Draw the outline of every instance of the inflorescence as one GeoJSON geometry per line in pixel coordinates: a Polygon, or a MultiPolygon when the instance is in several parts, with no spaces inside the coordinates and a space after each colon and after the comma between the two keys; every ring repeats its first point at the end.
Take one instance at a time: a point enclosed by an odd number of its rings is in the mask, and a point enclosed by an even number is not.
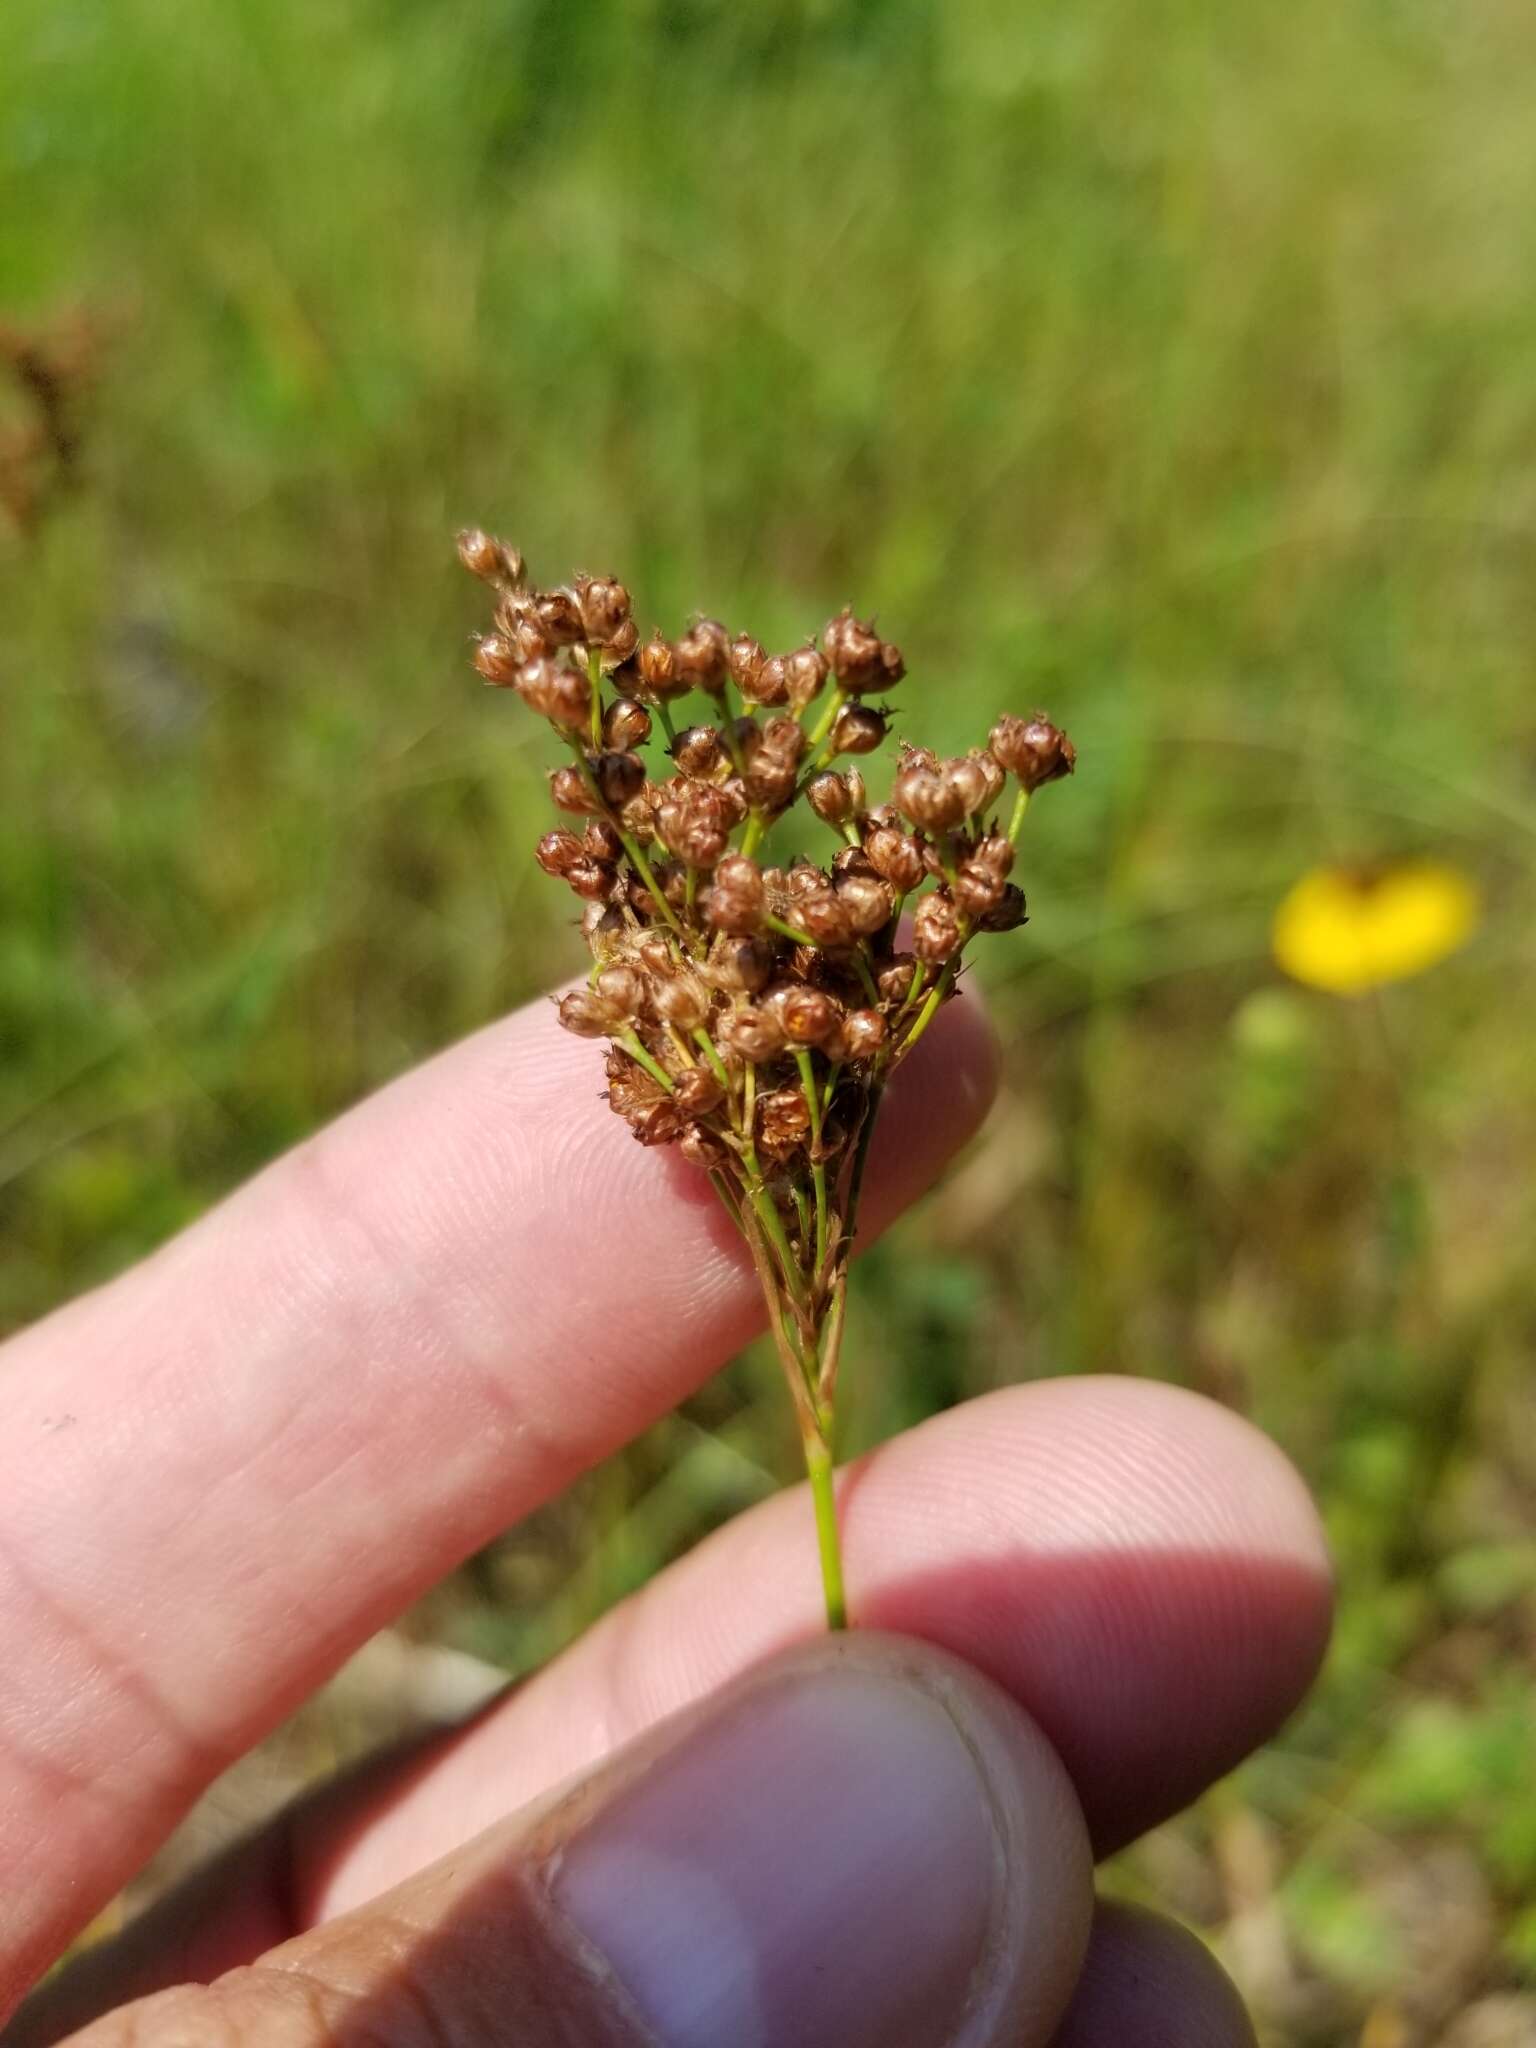
{"type": "Polygon", "coordinates": [[[1012,877],[1020,828],[1032,792],[1073,770],[1072,743],[1042,716],[1002,715],[984,746],[947,760],[902,741],[888,801],[871,804],[859,761],[887,741],[893,712],[885,696],[906,674],[901,651],[845,608],[815,640],[781,655],[704,617],[675,639],[640,640],[626,587],[604,575],[545,590],[531,587],[519,552],[474,529],[459,535],[460,560],[495,593],[494,627],[475,643],[474,664],[489,685],[511,689],[554,728],[570,757],[550,774],[551,800],[568,821],[539,839],[537,863],[576,894],[593,965],[586,985],[560,998],[560,1022],[576,1035],[607,1040],[607,1100],[644,1145],[671,1144],[709,1176],[752,1253],[795,1404],[815,1496],[832,1625],[845,1619],[830,1480],[834,1407],[848,1268],[869,1141],[884,1086],[952,993],[969,943],[1025,922],[1025,897],[1012,877]],[[766,834],[803,805],[834,852],[760,858],[766,834]],[[1014,792],[1006,828],[999,810],[1011,779],[1014,792]],[[702,699],[696,723],[680,707],[702,699]]]}

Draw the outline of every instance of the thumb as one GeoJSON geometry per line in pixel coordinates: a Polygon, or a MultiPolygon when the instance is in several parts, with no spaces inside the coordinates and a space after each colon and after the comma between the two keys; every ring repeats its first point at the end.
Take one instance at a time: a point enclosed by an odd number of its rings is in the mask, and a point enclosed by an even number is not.
{"type": "Polygon", "coordinates": [[[1091,1862],[1084,1824],[1062,1766],[1033,1725],[990,1681],[926,1644],[862,1632],[823,1639],[776,1658],[607,1759],[595,1774],[502,1824],[368,1906],[304,1934],[209,1987],[182,1987],[123,2009],[73,2037],[74,2048],[501,2048],[1035,2048],[1048,2041],[1078,1977],[1091,1915],[1091,1862]]]}

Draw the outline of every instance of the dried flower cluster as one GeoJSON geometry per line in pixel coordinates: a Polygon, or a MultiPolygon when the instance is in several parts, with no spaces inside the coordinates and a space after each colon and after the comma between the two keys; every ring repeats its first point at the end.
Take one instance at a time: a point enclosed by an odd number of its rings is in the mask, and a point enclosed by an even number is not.
{"type": "Polygon", "coordinates": [[[906,673],[900,650],[845,608],[814,641],[780,655],[706,617],[675,639],[640,639],[626,587],[605,575],[546,590],[530,585],[520,553],[477,529],[459,536],[461,561],[495,593],[493,628],[476,642],[473,663],[489,684],[510,689],[555,729],[571,757],[550,774],[552,802],[567,821],[539,839],[537,862],[576,894],[593,965],[587,984],[559,1002],[565,1028],[608,1043],[608,1100],[643,1144],[670,1144],[708,1173],[752,1252],[796,1404],[817,1501],[831,1618],[843,1619],[830,1486],[832,1424],[848,1265],[869,1138],[885,1083],[953,991],[967,944],[1025,921],[1025,897],[1012,878],[1017,837],[1031,793],[1073,769],[1072,743],[1043,717],[1001,716],[984,746],[947,760],[902,742],[888,801],[871,803],[859,761],[887,740],[892,712],[886,696],[906,673]],[[766,834],[803,803],[831,855],[759,858],[766,834]],[[702,699],[696,722],[681,710],[686,698],[702,699]],[[998,824],[1011,778],[1011,822],[998,824]]]}

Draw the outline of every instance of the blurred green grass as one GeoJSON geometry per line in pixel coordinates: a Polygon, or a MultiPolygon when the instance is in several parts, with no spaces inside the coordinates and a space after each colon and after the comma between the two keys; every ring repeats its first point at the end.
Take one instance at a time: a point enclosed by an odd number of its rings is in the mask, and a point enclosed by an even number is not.
{"type": "MultiPolygon", "coordinates": [[[[476,612],[447,540],[470,517],[516,535],[538,571],[617,567],[649,625],[700,607],[784,640],[856,598],[908,649],[907,719],[937,744],[965,743],[996,708],[1045,704],[1079,741],[1083,771],[1029,827],[1030,929],[986,971],[1008,1053],[1000,1112],[948,1189],[867,1261],[848,1365],[854,1437],[866,1442],[985,1385],[1098,1366],[1179,1379],[1245,1408],[1296,1455],[1324,1503],[1344,1574],[1340,1643],[1317,1703],[1281,1744],[1120,1870],[1215,1934],[1281,2041],[1432,2042],[1476,1996],[1536,1981],[1536,1792],[1529,1769],[1536,1615],[1531,880],[1536,861],[1536,281],[1527,257],[1536,190],[1536,18],[1506,0],[1459,12],[1398,0],[1219,10],[1180,0],[1087,0],[1069,11],[990,0],[586,0],[443,4],[12,0],[0,15],[0,312],[18,321],[83,302],[108,333],[78,481],[31,538],[0,541],[0,1321],[18,1323],[135,1256],[365,1088],[569,970],[576,941],[525,851],[543,804],[539,739],[475,686],[460,651],[476,612]],[[1476,874],[1490,909],[1474,948],[1423,979],[1349,1006],[1282,986],[1267,959],[1267,919],[1288,882],[1316,861],[1426,852],[1476,874]],[[1474,1931],[1450,1957],[1414,1930],[1453,1904],[1474,1931]]],[[[544,1653],[710,1525],[794,1469],[772,1368],[750,1357],[640,1447],[430,1603],[418,1626],[515,1664],[544,1653]]]]}

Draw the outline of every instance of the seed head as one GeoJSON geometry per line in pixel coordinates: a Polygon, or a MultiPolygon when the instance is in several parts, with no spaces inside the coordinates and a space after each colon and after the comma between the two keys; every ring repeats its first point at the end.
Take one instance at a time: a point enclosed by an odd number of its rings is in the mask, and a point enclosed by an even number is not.
{"type": "Polygon", "coordinates": [[[709,780],[719,768],[726,757],[719,735],[713,727],[706,725],[695,725],[680,732],[672,749],[672,758],[681,772],[692,777],[709,780]]]}
{"type": "Polygon", "coordinates": [[[644,979],[634,966],[624,963],[615,963],[602,968],[593,981],[593,993],[608,1006],[617,1019],[634,1019],[642,1011],[647,993],[644,979]]]}
{"type": "Polygon", "coordinates": [[[756,676],[753,699],[761,705],[778,706],[790,702],[790,685],[787,656],[773,656],[766,658],[756,676]]]}
{"type": "Polygon", "coordinates": [[[680,1109],[690,1116],[699,1117],[709,1114],[724,1101],[725,1089],[707,1066],[695,1066],[684,1073],[674,1084],[674,1097],[680,1109]]]}
{"type": "Polygon", "coordinates": [[[475,667],[486,681],[495,686],[506,686],[516,681],[521,665],[520,655],[510,638],[501,632],[494,632],[477,639],[472,659],[475,667]]]}
{"type": "Polygon", "coordinates": [[[549,644],[554,647],[574,645],[582,639],[584,631],[579,604],[575,595],[570,589],[563,587],[539,593],[534,598],[534,612],[540,628],[549,644]]]}
{"type": "Polygon", "coordinates": [[[623,843],[613,825],[603,818],[593,818],[586,827],[582,835],[583,848],[592,859],[616,866],[624,856],[623,843]]]}
{"type": "Polygon", "coordinates": [[[584,637],[589,644],[601,647],[609,645],[630,616],[630,596],[624,585],[611,577],[577,577],[575,591],[584,637]]]}
{"type": "Polygon", "coordinates": [[[846,703],[839,710],[831,731],[831,746],[834,753],[859,755],[874,752],[883,744],[889,727],[885,715],[864,703],[846,703]]]}
{"type": "Polygon", "coordinates": [[[716,1172],[731,1163],[733,1156],[729,1147],[721,1137],[700,1123],[694,1122],[683,1127],[677,1141],[682,1156],[692,1164],[716,1172]]]}
{"type": "Polygon", "coordinates": [[[590,814],[599,808],[599,804],[582,773],[573,765],[566,765],[549,772],[550,797],[557,808],[567,814],[582,815],[590,814]]]}
{"type": "Polygon", "coordinates": [[[516,674],[515,688],[528,707],[565,731],[584,730],[590,718],[591,686],[587,677],[571,669],[559,666],[550,658],[542,658],[523,665],[516,674]]]}
{"type": "Polygon", "coordinates": [[[929,832],[942,832],[960,823],[965,814],[963,797],[950,781],[936,770],[910,763],[898,773],[893,788],[893,799],[898,809],[916,825],[929,832]]]}
{"type": "Polygon", "coordinates": [[[800,1087],[785,1087],[759,1095],[757,1099],[757,1128],[760,1141],[771,1156],[782,1157],[795,1150],[810,1132],[810,1110],[800,1087]]]}
{"type": "Polygon", "coordinates": [[[738,853],[728,853],[717,862],[706,908],[706,918],[713,929],[730,935],[747,936],[758,931],[767,907],[762,870],[751,857],[738,853]]]}
{"type": "Polygon", "coordinates": [[[953,887],[954,898],[959,908],[973,923],[981,920],[1001,902],[1006,884],[1003,879],[972,860],[960,864],[953,887]]]}
{"type": "Polygon", "coordinates": [[[887,1032],[886,1020],[880,1011],[867,1007],[851,1011],[843,1021],[843,1046],[846,1058],[855,1061],[873,1058],[885,1043],[887,1032]]]}
{"type": "Polygon", "coordinates": [[[669,701],[687,693],[692,686],[690,680],[679,674],[674,647],[657,631],[639,648],[637,664],[641,683],[647,695],[655,702],[669,701]]]}
{"type": "Polygon", "coordinates": [[[797,719],[782,715],[769,718],[762,728],[761,744],[763,752],[776,761],[797,767],[807,750],[807,738],[804,730],[797,719]]]}
{"type": "Polygon", "coordinates": [[[800,899],[795,906],[795,920],[817,945],[839,948],[851,945],[857,931],[851,914],[837,893],[830,887],[800,899]]]}
{"type": "Polygon", "coordinates": [[[924,862],[917,844],[903,831],[891,825],[881,825],[868,832],[863,846],[873,870],[899,892],[905,895],[919,886],[924,876],[924,862]]]}
{"type": "Polygon", "coordinates": [[[805,796],[815,814],[828,824],[836,825],[853,816],[855,805],[847,776],[835,771],[823,770],[810,778],[805,789],[805,796]]]}
{"type": "Polygon", "coordinates": [[[687,687],[696,687],[718,695],[729,672],[728,659],[729,643],[726,629],[716,619],[699,619],[676,643],[673,651],[678,675],[687,679],[687,687]]]}
{"type": "Polygon", "coordinates": [[[664,974],[658,975],[651,988],[651,1005],[662,1020],[690,1032],[703,1025],[709,1014],[710,1003],[708,991],[698,977],[690,972],[678,970],[668,956],[664,974]]]}
{"type": "Polygon", "coordinates": [[[608,865],[595,861],[584,854],[567,872],[564,878],[575,893],[590,903],[606,902],[615,881],[614,871],[608,865]]]}
{"type": "Polygon", "coordinates": [[[673,1101],[667,1097],[663,1097],[629,1119],[633,1135],[641,1144],[649,1147],[669,1144],[678,1140],[684,1127],[684,1119],[673,1101]]]}
{"type": "Polygon", "coordinates": [[[872,626],[854,618],[849,607],[828,624],[823,635],[826,652],[833,673],[844,690],[856,696],[894,685],[905,673],[904,662],[899,649],[882,641],[872,626]]]}
{"type": "Polygon", "coordinates": [[[904,1003],[911,989],[918,963],[915,955],[908,953],[897,953],[877,973],[877,984],[883,1003],[897,1009],[904,1003]]]}
{"type": "Polygon", "coordinates": [[[941,771],[944,780],[955,790],[961,801],[964,816],[971,817],[995,803],[1004,786],[1005,776],[992,755],[978,751],[944,762],[941,771]]]}
{"type": "Polygon", "coordinates": [[[563,1028],[577,1036],[595,1038],[607,1036],[620,1019],[613,1007],[591,990],[580,988],[569,991],[561,997],[558,1006],[558,1017],[563,1028]]]}
{"type": "Polygon", "coordinates": [[[620,697],[611,702],[604,714],[602,732],[605,747],[619,752],[645,745],[651,734],[651,717],[644,705],[635,699],[620,697]]]}
{"type": "Polygon", "coordinates": [[[993,727],[990,736],[990,751],[1003,768],[1015,775],[1025,792],[1031,792],[1049,782],[1072,773],[1077,753],[1067,735],[1038,713],[1027,719],[1014,715],[1004,715],[993,727]]]}
{"type": "Polygon", "coordinates": [[[944,890],[937,890],[923,897],[917,905],[913,925],[913,947],[918,959],[931,965],[946,962],[960,948],[962,937],[959,914],[952,898],[944,890]]]}
{"type": "Polygon", "coordinates": [[[494,539],[481,528],[465,528],[457,536],[457,549],[460,561],[469,572],[484,581],[494,583],[500,580],[502,573],[501,554],[494,539]]]}
{"type": "Polygon", "coordinates": [[[815,1047],[824,1046],[834,1040],[843,1018],[841,1005],[826,992],[798,983],[791,982],[777,986],[764,999],[764,1007],[771,1012],[791,1045],[815,1047]]]}
{"type": "Polygon", "coordinates": [[[794,763],[773,757],[764,746],[749,764],[745,778],[746,790],[751,803],[764,812],[773,815],[786,808],[793,799],[797,782],[796,769],[794,763]]]}
{"type": "Polygon", "coordinates": [[[868,936],[883,929],[895,913],[894,895],[889,884],[873,874],[850,872],[838,877],[836,884],[837,899],[846,913],[854,933],[868,936]]]}
{"type": "Polygon", "coordinates": [[[977,866],[1003,880],[1010,874],[1015,860],[1015,846],[1005,835],[993,833],[979,840],[968,856],[968,865],[977,866]]]}
{"type": "Polygon", "coordinates": [[[772,1060],[784,1047],[784,1035],[781,1027],[767,1009],[747,1006],[723,1016],[715,1030],[719,1042],[743,1059],[754,1064],[772,1060]]]}
{"type": "Polygon", "coordinates": [[[766,986],[773,972],[775,957],[775,948],[763,939],[722,937],[714,942],[705,964],[704,972],[713,985],[728,993],[756,994],[766,986]]]}
{"type": "Polygon", "coordinates": [[[998,903],[986,913],[980,921],[981,928],[989,933],[1001,933],[1015,929],[1027,921],[1026,901],[1023,893],[1016,885],[1009,883],[1005,887],[998,903]]]}
{"type": "Polygon", "coordinates": [[[789,704],[798,713],[804,711],[824,687],[829,670],[827,658],[812,644],[808,644],[781,658],[784,664],[789,704]]]}
{"type": "Polygon", "coordinates": [[[727,663],[730,676],[745,699],[752,700],[757,696],[755,687],[766,658],[762,644],[748,634],[743,633],[730,640],[727,649],[727,663]]]}
{"type": "Polygon", "coordinates": [[[574,832],[563,828],[550,831],[541,837],[535,850],[535,858],[545,873],[555,877],[563,877],[588,856],[582,840],[574,832]]]}

